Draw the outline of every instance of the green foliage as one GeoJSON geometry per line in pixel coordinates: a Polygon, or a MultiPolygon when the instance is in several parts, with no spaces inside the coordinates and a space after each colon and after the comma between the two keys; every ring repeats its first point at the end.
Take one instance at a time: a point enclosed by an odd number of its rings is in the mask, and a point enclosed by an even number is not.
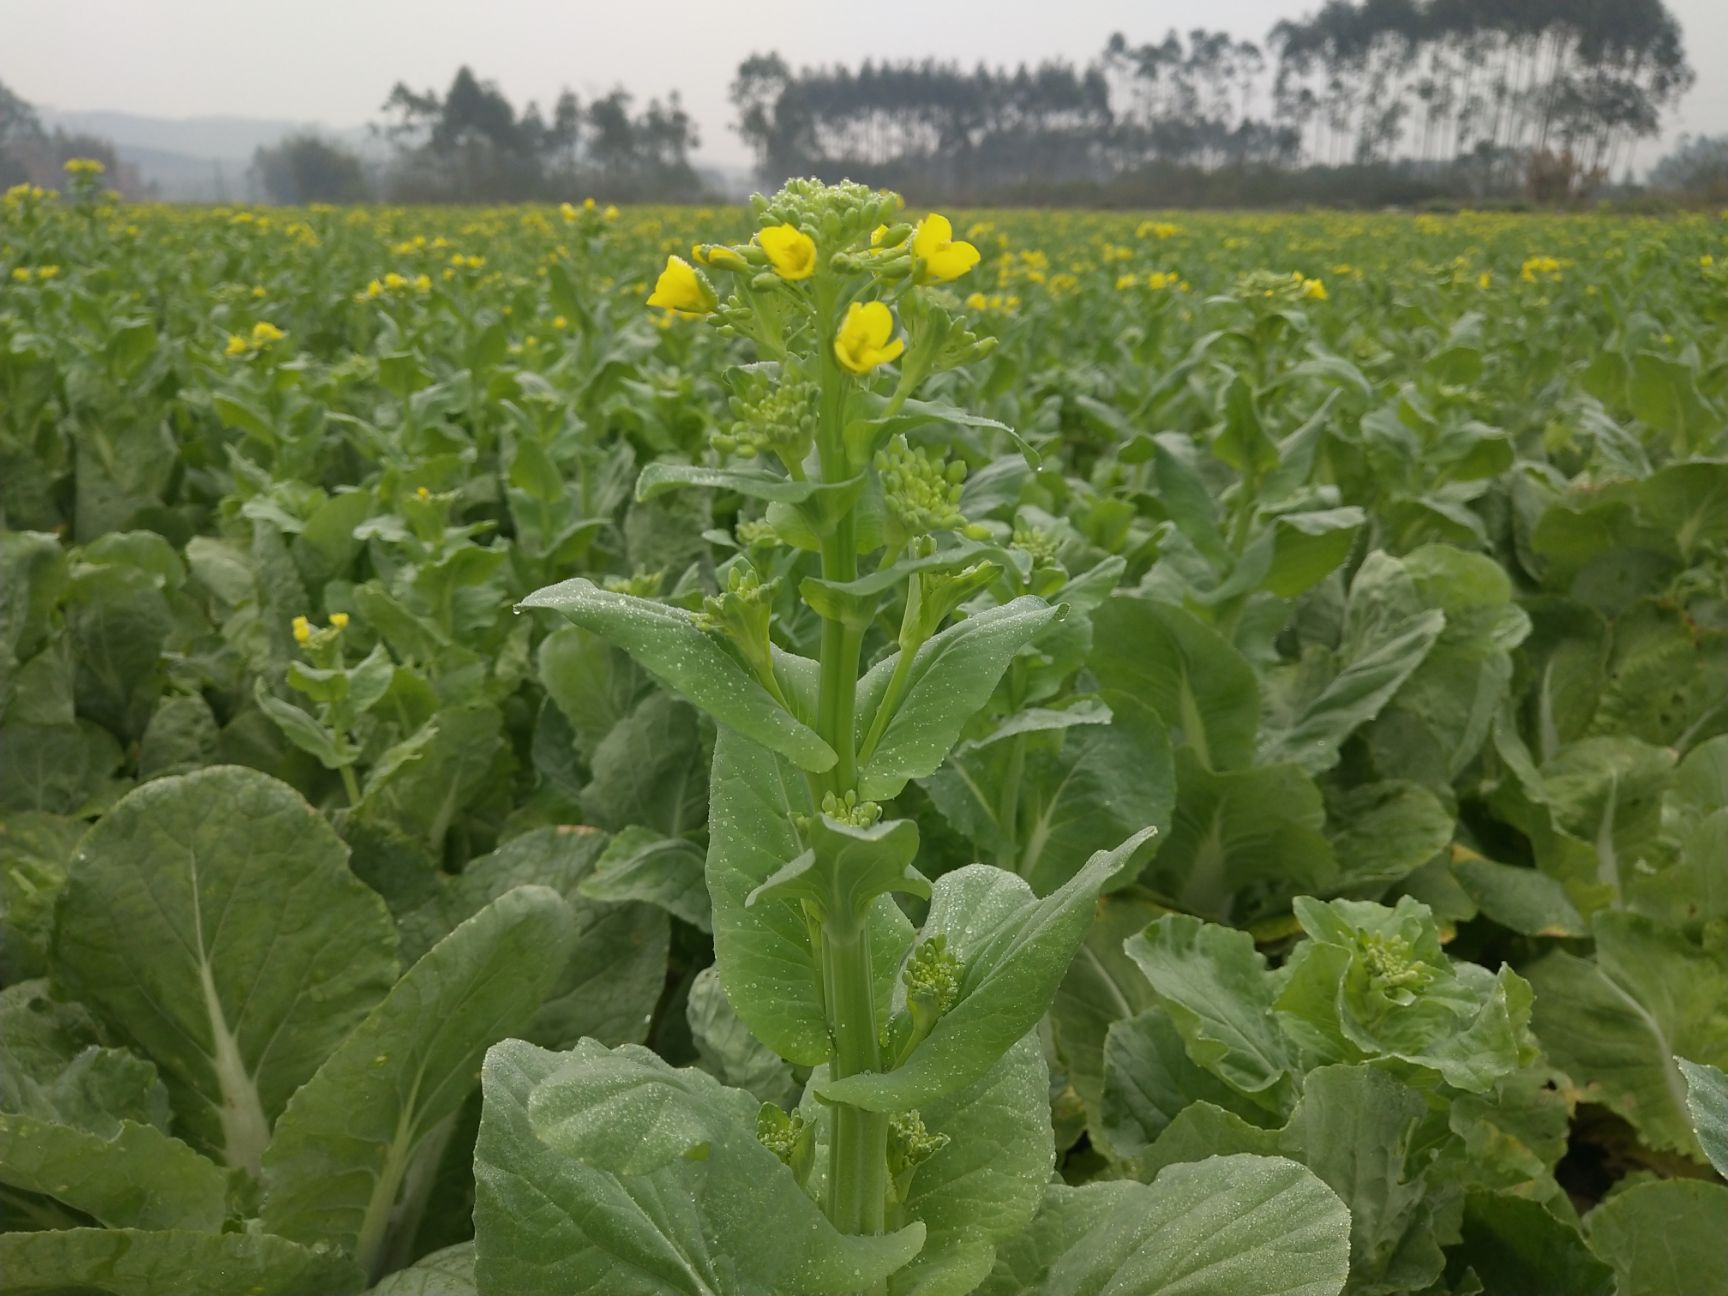
{"type": "Polygon", "coordinates": [[[742,215],[710,211],[171,211],[22,193],[0,211],[0,1290],[484,1293],[550,1290],[971,1292],[1666,1293],[1658,1237],[1707,1285],[1721,1237],[1722,1072],[1728,1069],[1728,642],[1719,233],[1712,222],[1300,216],[1196,221],[999,213],[917,231],[889,195],[804,181],[742,215]],[[651,267],[696,238],[717,327],[640,309],[651,267]],[[837,340],[852,304],[886,309],[890,332],[837,340]]]}

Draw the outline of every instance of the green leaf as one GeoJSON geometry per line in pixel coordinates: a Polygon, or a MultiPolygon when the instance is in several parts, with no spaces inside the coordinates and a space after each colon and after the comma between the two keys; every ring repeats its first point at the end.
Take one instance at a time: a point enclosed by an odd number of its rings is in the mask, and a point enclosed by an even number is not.
{"type": "Polygon", "coordinates": [[[726,490],[752,498],[785,503],[802,503],[821,493],[834,494],[857,489],[858,481],[830,484],[815,480],[797,480],[763,469],[711,467],[656,461],[645,466],[637,482],[636,499],[645,501],[682,487],[692,486],[726,490]]]}
{"type": "Polygon", "coordinates": [[[1337,1196],[1306,1168],[1282,1158],[1237,1155],[1166,1168],[1151,1185],[1101,1183],[1078,1189],[1052,1188],[1027,1237],[1004,1256],[978,1296],[1013,1296],[1033,1289],[1041,1296],[1338,1296],[1349,1271],[1349,1215],[1337,1196]]]}
{"type": "Polygon", "coordinates": [[[1674,1059],[1679,1056],[1714,1066],[1728,1064],[1728,965],[1720,955],[1703,951],[1682,936],[1635,914],[1604,912],[1595,917],[1596,958],[1593,963],[1564,951],[1554,951],[1528,968],[1536,993],[1534,1028],[1549,1057],[1593,1100],[1600,1101],[1631,1122],[1647,1145],[1697,1156],[1700,1150],[1687,1104],[1687,1084],[1674,1059]]]}
{"type": "Polygon", "coordinates": [[[1401,880],[1445,850],[1453,838],[1454,820],[1440,800],[1423,786],[1405,780],[1358,784],[1334,798],[1328,806],[1328,819],[1337,826],[1331,840],[1337,856],[1341,889],[1372,888],[1401,880]]]}
{"type": "Polygon", "coordinates": [[[1515,932],[1531,936],[1556,937],[1587,937],[1588,926],[1559,881],[1535,869],[1503,864],[1455,847],[1451,870],[1485,916],[1515,932]]]}
{"type": "Polygon", "coordinates": [[[746,1090],[761,1101],[788,1107],[795,1099],[799,1088],[793,1078],[792,1068],[752,1035],[726,998],[717,969],[711,965],[698,973],[692,982],[686,1006],[686,1017],[701,1065],[725,1085],[746,1090]]]}
{"type": "Polygon", "coordinates": [[[1442,612],[1431,609],[1402,621],[1364,650],[1350,657],[1326,686],[1293,717],[1287,727],[1267,735],[1260,748],[1262,761],[1292,760],[1313,775],[1335,766],[1343,742],[1362,725],[1375,718],[1426,658],[1447,623],[1442,612]]]}
{"type": "Polygon", "coordinates": [[[396,975],[394,931],[383,902],[346,868],[346,849],[323,819],[290,788],[256,771],[219,767],[156,781],[133,791],[90,831],[73,863],[59,914],[53,953],[56,977],[123,1037],[156,1061],[167,1078],[180,1125],[194,1142],[232,1165],[256,1169],[272,1124],[292,1096],[389,987],[396,975]]]}
{"type": "Polygon", "coordinates": [[[675,917],[703,931],[712,931],[710,904],[704,877],[705,857],[701,848],[687,839],[664,836],[647,827],[631,826],[615,835],[598,858],[593,872],[581,883],[580,893],[587,898],[616,903],[638,901],[656,905],[675,917]]]}
{"type": "Polygon", "coordinates": [[[1509,1193],[1471,1193],[1467,1201],[1460,1244],[1455,1250],[1451,1270],[1472,1272],[1489,1293],[1516,1293],[1520,1296],[1615,1296],[1614,1271],[1590,1253],[1575,1224],[1560,1220],[1541,1203],[1509,1193]]]}
{"type": "Polygon", "coordinates": [[[1728,1073],[1717,1067],[1677,1058],[1676,1062],[1687,1083],[1687,1105],[1698,1140],[1707,1158],[1720,1174],[1728,1179],[1728,1073]]]}
{"type": "Polygon", "coordinates": [[[674,1069],[641,1048],[608,1050],[588,1040],[566,1055],[547,1053],[513,1040],[494,1047],[484,1066],[485,1107],[476,1154],[476,1271],[481,1290],[504,1292],[586,1290],[618,1296],[775,1296],[785,1292],[848,1293],[880,1281],[913,1258],[925,1238],[921,1223],[881,1237],[837,1234],[786,1167],[754,1137],[758,1100],[743,1091],[725,1088],[700,1071],[674,1069]]]}
{"type": "Polygon", "coordinates": [[[77,1228],[0,1234],[0,1292],[7,1296],[101,1293],[105,1296],[340,1296],[359,1291],[363,1284],[358,1271],[340,1254],[313,1250],[268,1234],[214,1233],[166,1230],[77,1228]]]}
{"type": "Polygon", "coordinates": [[[1593,1252],[1612,1266],[1617,1280],[1616,1296],[1692,1296],[1728,1290],[1728,1249],[1722,1242],[1728,1235],[1728,1187],[1702,1181],[1681,1179],[1641,1183],[1613,1196],[1584,1219],[1585,1234],[1593,1252]]]}
{"type": "Polygon", "coordinates": [[[1105,1080],[1106,1037],[1114,1022],[1153,1006],[1156,1000],[1144,977],[1123,950],[1123,943],[1163,911],[1151,902],[1121,892],[1102,896],[1095,910],[1094,920],[1053,1001],[1049,1014],[1057,1054],[1067,1073],[1069,1084],[1084,1106],[1094,1142],[1103,1139],[1101,1109],[1105,1080]]]}
{"type": "Polygon", "coordinates": [[[130,1051],[102,1046],[103,1035],[96,1022],[83,1007],[49,998],[46,981],[31,981],[0,988],[0,1111],[81,1129],[104,1138],[115,1138],[126,1120],[166,1132],[170,1122],[170,1098],[153,1065],[130,1051]]]}
{"type": "Polygon", "coordinates": [[[426,1256],[407,1268],[396,1271],[368,1291],[367,1296],[478,1296],[475,1275],[474,1244],[470,1241],[450,1246],[426,1256]]]}
{"type": "Polygon", "coordinates": [[[1153,709],[1170,731],[1173,740],[1185,741],[1205,768],[1224,771],[1251,763],[1259,720],[1258,682],[1248,662],[1222,637],[1182,609],[1119,595],[1100,606],[1092,616],[1094,643],[1089,664],[1103,685],[1105,699],[1119,715],[1138,704],[1153,709]]]}
{"type": "Polygon", "coordinates": [[[1272,1012],[1274,989],[1265,962],[1248,933],[1202,922],[1188,915],[1163,916],[1126,942],[1125,950],[1143,972],[1186,1044],[1190,1058],[1243,1094],[1260,1095],[1276,1110],[1289,1090],[1292,1059],[1272,1012]]]}
{"type": "Polygon", "coordinates": [[[487,1047],[526,1026],[563,969],[571,939],[569,910],[555,891],[542,887],[520,887],[508,892],[457,928],[414,966],[290,1101],[263,1159],[265,1194],[259,1218],[265,1230],[306,1244],[330,1243],[351,1254],[368,1276],[377,1277],[397,1200],[423,1151],[466,1100],[487,1047]]]}
{"type": "MultiPolygon", "coordinates": [[[[748,902],[749,895],[805,850],[792,818],[815,814],[807,781],[771,751],[732,731],[720,731],[713,760],[707,879],[711,898],[716,960],[728,997],[752,1032],[781,1056],[798,1065],[813,1066],[827,1060],[830,1044],[809,925],[800,906],[782,901],[748,902]]],[[[871,910],[871,963],[876,975],[878,1008],[886,1010],[902,956],[912,940],[912,925],[889,896],[881,896],[871,910]]]]}
{"type": "Polygon", "coordinates": [[[650,1015],[664,988],[669,926],[663,912],[638,902],[610,903],[589,899],[584,892],[608,839],[587,827],[546,827],[514,837],[497,850],[470,862],[458,877],[446,880],[432,899],[403,918],[401,928],[404,957],[418,959],[460,925],[512,890],[523,886],[550,887],[566,901],[571,943],[561,971],[542,997],[539,1011],[518,1032],[538,1043],[563,1048],[588,1035],[608,1043],[638,1042],[645,1036],[650,1015]]]}
{"type": "MultiPolygon", "coordinates": [[[[1025,596],[968,617],[924,642],[914,655],[900,702],[876,746],[859,769],[857,794],[864,800],[886,800],[899,794],[908,780],[931,775],[951,751],[964,725],[983,709],[1015,654],[1064,612],[1034,597],[1025,596]]],[[[895,654],[877,665],[859,682],[857,711],[860,732],[867,734],[899,656],[895,654]]]]}
{"type": "Polygon", "coordinates": [[[964,1294],[989,1271],[996,1245],[1017,1235],[1036,1216],[1053,1164],[1048,1072],[1037,1036],[1031,1034],[1017,1043],[971,1086],[921,1107],[919,1114],[930,1134],[947,1136],[949,1142],[916,1169],[903,1209],[906,1218],[922,1221],[927,1230],[925,1246],[914,1261],[889,1280],[893,1296],[944,1290],[931,1275],[948,1267],[974,1275],[971,1284],[952,1288],[964,1294]]]}
{"type": "Polygon", "coordinates": [[[1448,959],[1430,909],[1406,895],[1393,907],[1342,899],[1324,903],[1305,896],[1295,900],[1295,915],[1310,939],[1290,957],[1276,1006],[1286,1030],[1298,1036],[1306,1050],[1334,1060],[1394,1059],[1437,1074],[1455,1088],[1481,1094],[1537,1055],[1529,1033],[1531,987],[1507,966],[1495,974],[1473,963],[1448,959]]]}
{"type": "Polygon", "coordinates": [[[106,1138],[75,1127],[25,1116],[0,1114],[0,1184],[49,1197],[111,1228],[174,1229],[219,1232],[226,1214],[227,1176],[222,1169],[181,1142],[148,1125],[121,1120],[117,1134],[106,1138]]]}
{"type": "Polygon", "coordinates": [[[1024,880],[988,866],[974,865],[946,874],[936,884],[923,934],[926,939],[942,934],[962,968],[959,996],[902,1066],[886,1073],[866,1072],[822,1084],[821,1097],[875,1111],[901,1111],[941,1098],[977,1080],[1044,1015],[1086,932],[1099,891],[1121,871],[1154,830],[1148,826],[1110,851],[1098,851],[1070,881],[1046,898],[1036,899],[1024,880]]]}
{"type": "Polygon", "coordinates": [[[1215,772],[1206,767],[1195,750],[1184,746],[1176,752],[1177,795],[1170,833],[1146,873],[1146,884],[1171,897],[1180,908],[1218,918],[1260,916],[1248,907],[1267,893],[1332,890],[1338,877],[1334,849],[1322,830],[1325,818],[1320,789],[1300,767],[1286,763],[1215,772]]]}
{"type": "Polygon", "coordinates": [[[1093,1144],[1117,1161],[1131,1161],[1142,1154],[1184,1110],[1203,1102],[1247,1118],[1254,1114],[1239,1094],[1189,1057],[1183,1039],[1167,1010],[1154,1007],[1111,1024],[1104,1047],[1100,1121],[1094,1127],[1093,1144]]]}
{"type": "Polygon", "coordinates": [[[787,712],[715,637],[700,628],[694,613],[652,600],[605,592],[579,577],[538,591],[522,601],[520,608],[555,608],[577,624],[628,651],[642,666],[724,725],[793,761],[801,769],[820,773],[832,767],[837,757],[815,732],[787,712]]]}

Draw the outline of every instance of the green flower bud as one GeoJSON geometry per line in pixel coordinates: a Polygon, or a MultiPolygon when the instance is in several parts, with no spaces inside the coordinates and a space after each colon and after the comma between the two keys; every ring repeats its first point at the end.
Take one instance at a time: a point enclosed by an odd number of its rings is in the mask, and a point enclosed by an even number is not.
{"type": "Polygon", "coordinates": [[[642,598],[657,598],[661,592],[666,574],[664,570],[649,571],[639,568],[630,577],[608,576],[604,578],[603,588],[610,592],[642,598]]]}
{"type": "Polygon", "coordinates": [[[934,531],[955,530],[967,524],[959,506],[967,467],[957,459],[945,465],[925,450],[911,447],[903,436],[897,436],[874,457],[892,523],[898,527],[900,534],[892,537],[899,544],[934,531]]]}
{"type": "Polygon", "coordinates": [[[947,1134],[929,1132],[917,1110],[909,1110],[892,1116],[889,1123],[887,1155],[890,1178],[890,1196],[894,1202],[906,1201],[916,1169],[946,1147],[951,1140],[947,1134]]]}
{"type": "Polygon", "coordinates": [[[807,1178],[813,1161],[814,1129],[800,1114],[787,1112],[772,1103],[764,1103],[757,1113],[756,1135],[759,1142],[792,1170],[798,1182],[802,1185],[807,1178]]]}
{"type": "Polygon", "coordinates": [[[775,581],[764,582],[748,561],[738,561],[727,569],[727,588],[721,593],[706,597],[697,623],[704,629],[726,638],[769,691],[778,698],[781,693],[773,673],[770,629],[775,581]]]}
{"type": "Polygon", "coordinates": [[[882,808],[878,803],[870,801],[860,801],[855,790],[848,790],[842,798],[831,792],[825,794],[821,805],[822,813],[837,822],[856,828],[870,828],[882,818],[882,808]]]}

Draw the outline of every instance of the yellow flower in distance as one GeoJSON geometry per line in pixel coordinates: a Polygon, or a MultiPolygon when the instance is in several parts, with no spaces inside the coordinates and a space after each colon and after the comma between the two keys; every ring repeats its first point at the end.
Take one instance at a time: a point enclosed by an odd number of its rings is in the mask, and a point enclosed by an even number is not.
{"type": "Polygon", "coordinates": [[[798,280],[810,277],[816,269],[817,255],[816,245],[809,236],[790,223],[762,229],[757,236],[757,241],[767,256],[774,271],[783,279],[798,280]]]}
{"type": "Polygon", "coordinates": [[[953,240],[950,220],[938,214],[931,214],[920,222],[913,236],[913,252],[922,265],[925,276],[938,282],[947,282],[958,278],[970,271],[980,260],[980,252],[969,242],[953,240]]]}
{"type": "Polygon", "coordinates": [[[344,630],[349,623],[350,618],[348,613],[344,612],[335,612],[330,615],[329,622],[330,626],[338,631],[344,630]]]}
{"type": "Polygon", "coordinates": [[[225,355],[232,357],[246,354],[249,348],[245,337],[238,334],[229,334],[225,348],[225,355]]]}
{"type": "Polygon", "coordinates": [[[875,302],[850,304],[834,342],[835,355],[843,366],[854,374],[863,375],[879,365],[893,361],[904,351],[904,340],[890,337],[895,329],[893,315],[885,303],[875,302]]]}
{"type": "Polygon", "coordinates": [[[293,637],[296,643],[303,645],[308,643],[312,635],[312,628],[308,618],[302,615],[294,617],[291,624],[293,637]]]}
{"type": "Polygon", "coordinates": [[[712,311],[717,304],[717,297],[705,278],[689,263],[677,256],[669,256],[665,268],[658,277],[653,293],[647,299],[647,305],[662,308],[686,315],[701,315],[712,311]]]}
{"type": "Polygon", "coordinates": [[[287,335],[280,329],[267,321],[260,321],[254,325],[251,333],[250,344],[253,348],[262,348],[282,339],[287,335]]]}

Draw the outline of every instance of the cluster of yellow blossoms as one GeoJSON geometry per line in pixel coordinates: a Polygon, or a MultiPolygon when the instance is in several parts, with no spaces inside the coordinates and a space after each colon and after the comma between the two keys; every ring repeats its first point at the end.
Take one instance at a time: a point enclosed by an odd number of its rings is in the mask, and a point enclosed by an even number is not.
{"type": "Polygon", "coordinates": [[[356,294],[356,300],[376,300],[388,295],[406,294],[411,291],[423,295],[430,292],[433,285],[430,277],[422,272],[411,280],[397,272],[391,272],[378,279],[371,280],[363,292],[356,294]]]}
{"type": "Polygon", "coordinates": [[[269,322],[259,321],[253,327],[249,336],[238,334],[230,334],[225,349],[225,354],[231,357],[247,356],[263,351],[286,336],[285,332],[269,322]]]}
{"type": "MultiPolygon", "coordinates": [[[[761,229],[748,246],[698,245],[692,249],[692,261],[670,255],[646,303],[681,316],[706,316],[719,306],[718,294],[698,266],[746,274],[763,267],[782,281],[795,282],[812,278],[821,264],[816,240],[793,223],[782,223],[761,229]]],[[[898,358],[905,350],[905,340],[895,336],[895,321],[890,307],[879,301],[849,303],[832,343],[836,359],[850,372],[859,376],[898,358]]],[[[972,243],[955,238],[950,220],[939,214],[930,214],[909,231],[914,283],[948,283],[963,276],[978,264],[982,256],[972,243]]],[[[870,236],[870,256],[893,253],[907,242],[908,228],[879,225],[870,236]]]]}
{"type": "MultiPolygon", "coordinates": [[[[312,625],[308,617],[301,615],[293,618],[291,624],[292,635],[295,642],[302,646],[308,645],[317,632],[312,625]]],[[[349,623],[349,615],[344,612],[335,612],[330,615],[328,630],[339,634],[349,623]]]]}
{"type": "Polygon", "coordinates": [[[1545,279],[1559,279],[1561,271],[1561,262],[1553,256],[1532,256],[1524,261],[1521,270],[1521,277],[1524,282],[1535,283],[1545,279]]]}

